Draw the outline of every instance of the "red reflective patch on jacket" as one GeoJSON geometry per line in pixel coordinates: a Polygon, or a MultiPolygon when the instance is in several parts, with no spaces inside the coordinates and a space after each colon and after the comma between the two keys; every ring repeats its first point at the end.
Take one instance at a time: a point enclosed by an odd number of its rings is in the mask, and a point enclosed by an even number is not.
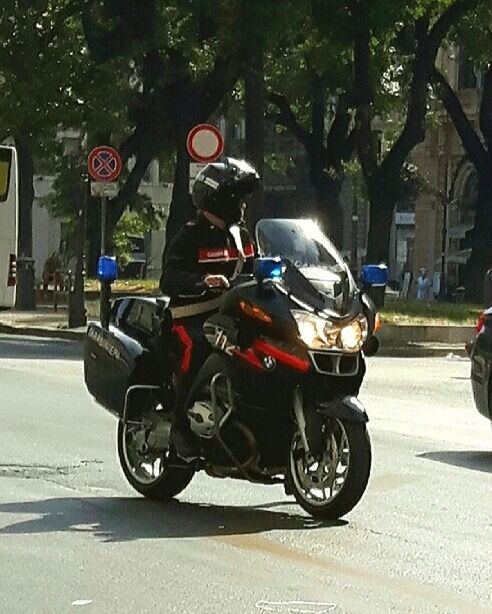
{"type": "MultiPolygon", "coordinates": [[[[229,247],[230,248],[201,248],[199,251],[199,263],[225,262],[234,261],[238,259],[239,254],[237,249],[229,247]]],[[[255,253],[254,249],[254,245],[251,243],[244,247],[245,258],[253,258],[255,253]]]]}
{"type": "Polygon", "coordinates": [[[192,354],[193,343],[184,326],[180,325],[174,325],[172,330],[179,338],[183,346],[183,351],[181,363],[180,368],[181,373],[186,373],[190,370],[192,354]]]}
{"type": "Polygon", "coordinates": [[[252,242],[244,247],[244,251],[246,258],[252,258],[255,256],[255,252],[254,245],[252,242]]]}

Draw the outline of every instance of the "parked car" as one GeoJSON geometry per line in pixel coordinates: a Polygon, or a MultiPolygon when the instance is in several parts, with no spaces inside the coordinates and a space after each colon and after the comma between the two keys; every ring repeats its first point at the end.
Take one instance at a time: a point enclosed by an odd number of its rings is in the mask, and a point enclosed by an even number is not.
{"type": "Polygon", "coordinates": [[[481,315],[477,324],[477,336],[469,343],[469,351],[472,364],[471,375],[472,386],[475,404],[479,412],[488,419],[492,421],[492,307],[479,314],[481,315]]]}

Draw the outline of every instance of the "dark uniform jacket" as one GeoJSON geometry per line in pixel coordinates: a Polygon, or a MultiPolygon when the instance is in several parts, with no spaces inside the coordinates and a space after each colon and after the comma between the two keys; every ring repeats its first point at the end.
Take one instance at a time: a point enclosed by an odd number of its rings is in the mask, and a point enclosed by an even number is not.
{"type": "MultiPolygon", "coordinates": [[[[227,230],[223,230],[211,224],[203,215],[199,215],[196,220],[187,224],[181,229],[172,242],[164,257],[160,287],[163,293],[169,296],[173,307],[195,304],[217,298],[217,293],[210,290],[205,284],[203,280],[207,275],[223,275],[228,278],[232,276],[236,268],[238,257],[238,251],[233,238],[227,230]]],[[[251,272],[254,253],[254,246],[245,227],[242,231],[243,250],[247,259],[243,272],[251,272]]]]}

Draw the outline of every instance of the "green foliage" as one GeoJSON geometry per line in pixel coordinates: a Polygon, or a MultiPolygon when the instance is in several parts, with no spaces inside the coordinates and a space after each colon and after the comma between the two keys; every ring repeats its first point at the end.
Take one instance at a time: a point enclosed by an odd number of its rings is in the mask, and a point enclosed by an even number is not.
{"type": "MultiPolygon", "coordinates": [[[[313,10],[317,2],[300,2],[295,11],[292,9],[290,26],[285,32],[278,45],[267,54],[266,73],[266,85],[269,90],[285,95],[289,101],[293,112],[299,123],[306,129],[310,130],[312,95],[311,97],[313,75],[319,76],[323,81],[327,98],[332,98],[334,102],[337,96],[350,88],[352,76],[351,48],[342,32],[336,30],[336,19],[341,13],[340,8],[329,16],[330,25],[320,21],[320,13],[313,10]]],[[[323,18],[328,18],[323,11],[323,18]]]]}
{"type": "MultiPolygon", "coordinates": [[[[162,176],[170,180],[175,162],[175,150],[183,136],[179,129],[185,112],[194,120],[202,113],[207,117],[221,105],[231,118],[240,117],[244,91],[239,78],[253,50],[261,49],[265,55],[265,81],[268,89],[285,95],[300,126],[312,130],[313,76],[322,80],[327,106],[325,121],[326,134],[334,119],[336,104],[344,95],[354,116],[354,22],[351,10],[355,3],[341,3],[337,0],[165,0],[103,0],[91,3],[85,0],[2,0],[0,7],[0,139],[22,132],[33,137],[37,155],[48,166],[52,164],[59,175],[47,204],[55,215],[73,221],[87,194],[85,160],[88,149],[104,136],[124,148],[125,157],[159,157],[166,169],[162,176]],[[79,130],[83,144],[78,154],[64,154],[55,138],[59,127],[79,130]]],[[[399,138],[407,110],[415,50],[415,21],[426,17],[430,28],[455,0],[357,0],[365,5],[364,17],[370,29],[370,113],[383,126],[383,158],[399,138]]],[[[456,24],[448,41],[461,45],[478,66],[490,63],[492,8],[490,1],[477,0],[475,8],[456,24]]],[[[134,182],[133,192],[120,205],[125,213],[116,234],[122,237],[134,223],[153,224],[157,214],[146,200],[134,196],[139,182],[134,182]]],[[[422,188],[410,168],[402,169],[402,199],[422,188]]],[[[276,172],[286,173],[292,163],[287,156],[271,156],[265,163],[276,172]]],[[[359,165],[350,163],[344,168],[356,181],[358,190],[363,197],[359,165]]],[[[122,179],[124,183],[131,176],[127,170],[122,179]]]]}
{"type": "Polygon", "coordinates": [[[4,129],[18,122],[18,107],[22,107],[26,116],[47,118],[57,106],[64,103],[68,94],[66,86],[59,91],[60,82],[59,77],[67,67],[66,59],[59,57],[57,45],[61,36],[74,33],[72,28],[66,27],[64,22],[59,23],[57,18],[59,11],[64,10],[66,3],[58,3],[58,7],[48,0],[42,3],[41,7],[33,7],[32,3],[7,0],[0,6],[0,28],[2,43],[0,50],[0,84],[2,88],[2,116],[4,120],[4,129]],[[61,67],[60,71],[47,78],[50,73],[38,69],[47,67],[51,65],[61,67]]]}
{"type": "Polygon", "coordinates": [[[80,79],[81,66],[86,67],[88,63],[82,30],[77,16],[81,6],[81,0],[38,0],[34,3],[27,0],[4,0],[0,7],[0,91],[0,116],[2,120],[0,128],[0,139],[20,133],[35,137],[37,147],[44,151],[52,144],[58,126],[70,125],[74,114],[81,105],[77,90],[80,79]]]}
{"type": "Polygon", "coordinates": [[[367,190],[359,161],[356,157],[344,163],[344,172],[347,178],[349,179],[354,191],[354,195],[358,202],[364,201],[368,200],[367,190]]]}
{"type": "Polygon", "coordinates": [[[54,162],[55,179],[52,188],[52,192],[45,197],[42,204],[47,208],[54,217],[61,218],[67,223],[73,227],[77,212],[84,206],[84,202],[87,197],[87,169],[81,154],[56,155],[54,162]]]}
{"type": "Polygon", "coordinates": [[[286,175],[289,170],[295,168],[295,163],[293,159],[289,155],[283,154],[270,154],[266,156],[265,163],[270,170],[281,175],[286,175]]]}
{"type": "Polygon", "coordinates": [[[62,154],[57,138],[60,131],[68,128],[77,130],[81,135],[100,133],[119,135],[120,141],[128,132],[127,109],[132,92],[130,84],[132,71],[128,64],[120,61],[109,62],[103,66],[96,66],[89,55],[80,18],[85,0],[38,0],[31,2],[24,0],[4,0],[0,7],[0,119],[0,140],[20,134],[33,138],[33,153],[44,172],[53,168],[66,169],[63,191],[80,189],[75,185],[68,187],[70,173],[78,182],[80,169],[75,172],[74,161],[67,158],[66,165],[55,162],[62,154]]]}
{"type": "Polygon", "coordinates": [[[451,41],[463,50],[465,57],[473,61],[477,69],[486,69],[490,64],[491,60],[492,38],[492,3],[488,2],[480,2],[475,10],[469,12],[452,31],[451,41]]]}
{"type": "MultiPolygon", "coordinates": [[[[73,239],[73,233],[76,229],[76,222],[78,213],[84,206],[93,207],[99,207],[99,201],[90,197],[86,161],[86,153],[81,151],[77,154],[64,154],[60,145],[55,160],[55,178],[52,191],[44,200],[42,204],[49,210],[52,216],[63,220],[69,233],[67,237],[70,243],[73,239]]],[[[120,219],[113,234],[112,240],[115,252],[123,264],[127,263],[131,249],[131,241],[127,235],[146,235],[149,231],[159,228],[162,223],[162,212],[153,206],[150,200],[145,196],[137,194],[128,203],[127,208],[120,219]]]]}
{"type": "Polygon", "coordinates": [[[160,219],[149,214],[139,213],[132,211],[126,211],[119,220],[113,237],[113,243],[114,253],[117,257],[120,265],[124,266],[129,263],[132,250],[132,236],[139,236],[143,237],[153,230],[158,228],[160,219]]]}
{"type": "Polygon", "coordinates": [[[385,306],[381,312],[383,323],[401,325],[428,325],[432,324],[441,325],[455,325],[459,324],[472,326],[476,324],[481,309],[479,305],[467,304],[453,304],[412,300],[391,300],[386,302],[385,306]]]}

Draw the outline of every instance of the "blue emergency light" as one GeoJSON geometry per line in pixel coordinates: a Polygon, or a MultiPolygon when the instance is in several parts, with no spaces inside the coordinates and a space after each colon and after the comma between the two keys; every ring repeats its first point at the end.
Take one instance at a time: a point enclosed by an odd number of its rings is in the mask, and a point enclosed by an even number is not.
{"type": "Polygon", "coordinates": [[[389,274],[388,267],[383,264],[373,265],[375,264],[370,264],[362,267],[361,276],[361,281],[364,286],[376,287],[387,286],[389,279],[389,274]]]}
{"type": "Polygon", "coordinates": [[[254,273],[260,284],[264,279],[280,280],[283,276],[283,272],[284,268],[281,258],[259,258],[254,260],[254,273]]]}
{"type": "Polygon", "coordinates": [[[112,256],[102,256],[99,258],[98,265],[97,276],[99,280],[112,283],[117,279],[118,275],[118,268],[117,264],[116,257],[112,256]]]}

